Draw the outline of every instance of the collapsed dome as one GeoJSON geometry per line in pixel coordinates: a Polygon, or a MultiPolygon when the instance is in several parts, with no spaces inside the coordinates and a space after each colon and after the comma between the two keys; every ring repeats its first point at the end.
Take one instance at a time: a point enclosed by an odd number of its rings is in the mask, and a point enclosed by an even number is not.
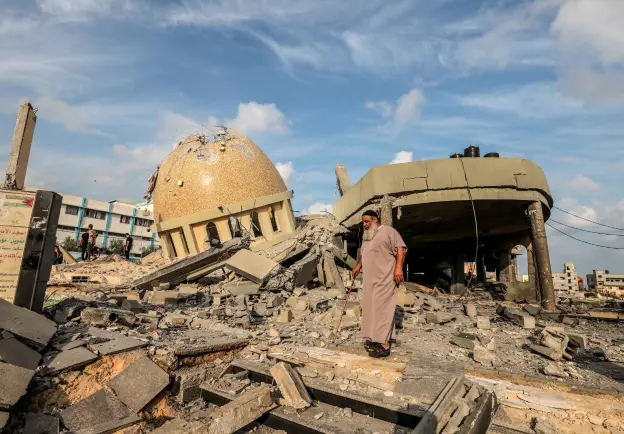
{"type": "MultiPolygon", "coordinates": [[[[180,142],[161,164],[154,189],[154,203],[155,221],[159,223],[168,220],[256,198],[284,192],[287,188],[281,176],[274,165],[264,152],[248,137],[230,128],[221,130],[211,137],[200,135],[189,136],[180,142]]],[[[224,211],[229,214],[235,214],[237,210],[224,211]]]]}

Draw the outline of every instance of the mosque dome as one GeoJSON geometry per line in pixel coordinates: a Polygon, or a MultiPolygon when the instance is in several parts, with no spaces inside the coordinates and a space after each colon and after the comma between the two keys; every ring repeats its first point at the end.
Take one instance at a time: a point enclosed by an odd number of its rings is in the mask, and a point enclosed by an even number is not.
{"type": "MultiPolygon", "coordinates": [[[[224,206],[286,191],[287,187],[275,166],[263,151],[251,140],[240,132],[228,128],[222,129],[212,136],[193,135],[183,139],[163,161],[160,167],[154,188],[154,205],[155,221],[158,223],[179,217],[186,216],[224,206]]],[[[233,215],[237,210],[230,210],[233,215]]]]}

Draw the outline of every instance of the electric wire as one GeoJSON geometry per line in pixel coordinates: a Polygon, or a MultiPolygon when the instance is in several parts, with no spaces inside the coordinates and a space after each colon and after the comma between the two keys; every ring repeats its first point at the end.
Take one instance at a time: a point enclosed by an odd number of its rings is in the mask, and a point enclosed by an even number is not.
{"type": "Polygon", "coordinates": [[[545,225],[546,225],[560,233],[568,237],[580,242],[590,245],[603,248],[614,250],[624,250],[624,247],[620,247],[606,246],[586,241],[575,237],[571,235],[566,233],[559,229],[553,226],[546,222],[545,225]]]}
{"type": "Polygon", "coordinates": [[[562,209],[556,206],[553,206],[553,208],[580,219],[602,226],[617,230],[624,231],[624,229],[600,223],[583,217],[577,215],[573,213],[562,209]]]}
{"type": "Polygon", "coordinates": [[[607,233],[589,230],[569,225],[555,220],[551,218],[548,220],[550,221],[569,228],[586,232],[600,235],[611,236],[615,236],[624,237],[624,234],[607,233]]]}
{"type": "MultiPolygon", "coordinates": [[[[478,232],[478,223],[474,201],[472,195],[467,175],[462,156],[459,159],[462,165],[463,170],[466,183],[467,190],[471,203],[473,214],[475,229],[476,246],[475,251],[475,258],[474,262],[476,267],[478,260],[479,237],[478,232]]],[[[473,277],[474,273],[471,273],[469,278],[468,283],[466,288],[469,289],[472,282],[473,277]]]]}

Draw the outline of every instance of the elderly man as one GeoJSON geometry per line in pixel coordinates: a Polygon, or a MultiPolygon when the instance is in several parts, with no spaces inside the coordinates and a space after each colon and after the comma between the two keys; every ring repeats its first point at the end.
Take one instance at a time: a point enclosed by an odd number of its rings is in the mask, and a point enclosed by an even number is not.
{"type": "Polygon", "coordinates": [[[362,217],[364,230],[363,241],[359,260],[353,271],[353,279],[357,277],[361,270],[364,270],[364,290],[362,302],[363,316],[361,328],[362,338],[366,340],[365,347],[371,357],[380,358],[387,357],[390,353],[390,341],[395,338],[394,316],[398,289],[398,285],[404,281],[403,268],[406,252],[406,245],[397,231],[389,226],[380,225],[378,215],[372,211],[365,211],[362,217]]]}

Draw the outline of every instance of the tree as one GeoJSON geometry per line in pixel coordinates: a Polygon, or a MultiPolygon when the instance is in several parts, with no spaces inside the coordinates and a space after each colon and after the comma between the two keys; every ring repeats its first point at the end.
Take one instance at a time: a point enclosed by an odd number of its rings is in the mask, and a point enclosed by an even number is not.
{"type": "Polygon", "coordinates": [[[120,255],[124,253],[125,245],[125,241],[120,239],[113,239],[109,241],[108,248],[107,250],[111,252],[113,254],[120,254],[120,255]]]}
{"type": "Polygon", "coordinates": [[[61,244],[61,248],[62,246],[67,252],[79,250],[77,243],[73,237],[67,236],[61,244]]]}
{"type": "Polygon", "coordinates": [[[155,251],[160,249],[160,247],[144,247],[142,248],[141,249],[141,257],[144,257],[155,251]]]}

